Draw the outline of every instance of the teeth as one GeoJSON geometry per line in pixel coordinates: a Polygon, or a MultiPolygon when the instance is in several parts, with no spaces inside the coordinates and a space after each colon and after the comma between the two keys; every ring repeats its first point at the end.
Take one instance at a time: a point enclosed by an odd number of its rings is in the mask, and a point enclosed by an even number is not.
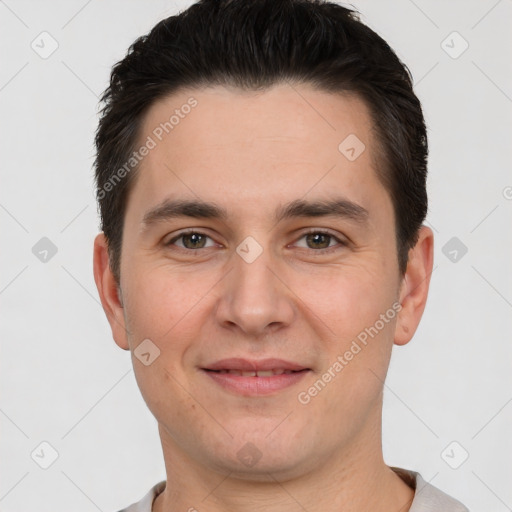
{"type": "Polygon", "coordinates": [[[271,370],[267,370],[269,371],[257,371],[256,373],[258,377],[269,377],[275,375],[275,373],[271,370]]]}
{"type": "Polygon", "coordinates": [[[221,373],[226,373],[234,375],[242,376],[247,377],[252,377],[256,376],[256,372],[255,371],[251,371],[231,370],[221,370],[221,373]]]}
{"type": "Polygon", "coordinates": [[[292,370],[276,369],[261,371],[249,371],[233,370],[218,370],[217,372],[221,374],[227,374],[225,373],[246,377],[256,377],[254,376],[263,377],[270,377],[274,375],[288,374],[295,373],[292,370]]]}

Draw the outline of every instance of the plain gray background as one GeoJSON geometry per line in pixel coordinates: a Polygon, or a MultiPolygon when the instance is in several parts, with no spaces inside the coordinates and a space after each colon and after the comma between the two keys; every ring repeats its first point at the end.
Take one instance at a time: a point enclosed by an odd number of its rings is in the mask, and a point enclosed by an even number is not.
{"type": "MultiPolygon", "coordinates": [[[[98,97],[107,85],[111,66],[123,57],[129,45],[161,19],[187,7],[191,2],[98,0],[48,1],[0,0],[0,72],[1,166],[0,219],[3,243],[0,253],[1,360],[0,375],[2,390],[0,401],[1,452],[0,511],[115,511],[138,499],[165,475],[156,423],[142,400],[133,375],[129,354],[115,346],[97,295],[92,272],[92,244],[99,227],[93,191],[93,136],[97,123],[98,97]],[[40,247],[49,247],[47,237],[56,248],[41,261],[40,247]]],[[[385,391],[384,422],[384,452],[386,463],[420,471],[424,478],[464,502],[472,510],[512,511],[512,437],[512,346],[511,339],[512,277],[509,271],[511,259],[512,177],[511,170],[512,62],[510,58],[512,1],[361,0],[352,3],[362,14],[362,19],[388,41],[412,72],[429,127],[430,155],[428,188],[430,203],[428,223],[435,231],[435,265],[426,312],[414,340],[406,347],[395,347],[385,391]]]]}

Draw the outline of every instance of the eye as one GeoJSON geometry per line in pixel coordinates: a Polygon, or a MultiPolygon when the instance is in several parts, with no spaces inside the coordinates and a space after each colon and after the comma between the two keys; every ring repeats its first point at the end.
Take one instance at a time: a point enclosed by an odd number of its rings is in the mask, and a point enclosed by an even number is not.
{"type": "MultiPolygon", "coordinates": [[[[346,246],[349,244],[329,232],[316,230],[305,233],[297,241],[305,240],[305,245],[301,245],[296,242],[296,246],[301,248],[313,250],[315,252],[325,254],[339,249],[339,246],[346,246]]],[[[211,237],[199,231],[190,230],[181,233],[164,244],[167,246],[175,246],[181,249],[190,250],[203,249],[216,246],[211,237]],[[207,245],[209,239],[211,241],[210,245],[207,245]]]]}
{"type": "Polygon", "coordinates": [[[206,240],[211,238],[207,235],[203,233],[196,231],[189,231],[182,233],[168,241],[165,245],[167,246],[174,245],[183,249],[201,249],[214,246],[213,245],[206,246],[206,240]],[[181,240],[181,245],[174,242],[181,240]]]}
{"type": "Polygon", "coordinates": [[[304,234],[299,240],[305,239],[306,246],[298,246],[308,249],[312,249],[317,252],[328,253],[338,249],[337,245],[348,246],[347,242],[340,239],[329,232],[321,231],[311,231],[304,234]],[[338,242],[333,244],[332,242],[338,242]]]}

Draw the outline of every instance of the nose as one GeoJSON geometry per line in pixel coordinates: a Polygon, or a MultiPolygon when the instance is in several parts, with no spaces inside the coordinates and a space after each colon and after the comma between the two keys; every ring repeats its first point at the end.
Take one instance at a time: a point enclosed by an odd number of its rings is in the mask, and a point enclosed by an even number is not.
{"type": "Polygon", "coordinates": [[[295,313],[293,302],[293,295],[286,283],[286,277],[279,272],[280,262],[272,258],[269,250],[265,249],[254,261],[247,260],[234,251],[232,258],[232,269],[221,283],[219,302],[216,311],[217,321],[224,327],[243,332],[245,337],[260,338],[292,323],[295,313]]]}

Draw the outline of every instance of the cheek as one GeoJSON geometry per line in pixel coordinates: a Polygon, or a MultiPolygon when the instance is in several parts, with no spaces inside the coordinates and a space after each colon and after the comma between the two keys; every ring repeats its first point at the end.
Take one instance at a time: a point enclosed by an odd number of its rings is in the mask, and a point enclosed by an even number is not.
{"type": "Polygon", "coordinates": [[[148,407],[159,423],[170,427],[174,435],[181,446],[185,446],[192,442],[188,450],[193,450],[194,440],[189,434],[192,423],[195,430],[199,431],[208,427],[208,422],[203,410],[194,397],[195,393],[188,391],[189,386],[186,378],[179,370],[179,365],[173,366],[173,356],[165,349],[158,358],[149,366],[143,366],[138,360],[134,360],[135,377],[142,396],[148,407]]]}
{"type": "Polygon", "coordinates": [[[328,292],[320,293],[319,288],[309,294],[307,305],[311,310],[308,318],[319,317],[322,321],[317,323],[319,336],[325,341],[322,346],[325,356],[322,360],[322,366],[314,381],[302,389],[303,394],[299,398],[305,414],[322,418],[327,410],[332,421],[327,428],[335,439],[339,434],[338,425],[344,425],[352,434],[362,427],[361,421],[379,402],[382,391],[382,385],[389,363],[393,341],[394,326],[396,322],[396,310],[392,308],[395,298],[394,290],[387,275],[384,279],[382,273],[357,273],[355,269],[353,273],[342,272],[314,282],[328,286],[328,292]]]}
{"type": "Polygon", "coordinates": [[[389,363],[393,342],[394,326],[396,322],[396,312],[392,307],[395,300],[395,291],[391,276],[382,272],[377,263],[369,267],[339,268],[327,275],[310,280],[316,284],[307,295],[305,287],[301,293],[308,298],[307,306],[311,311],[308,318],[319,317],[322,322],[316,322],[318,336],[324,340],[323,347],[322,369],[317,377],[321,382],[313,383],[312,396],[318,392],[318,396],[311,400],[313,410],[320,414],[325,406],[342,422],[347,410],[353,410],[358,418],[379,399],[385,374],[389,363]],[[385,320],[380,316],[385,314],[385,320]]]}
{"type": "Polygon", "coordinates": [[[342,266],[317,273],[303,280],[298,280],[295,289],[298,296],[302,299],[308,310],[321,320],[319,325],[329,339],[333,339],[339,348],[357,336],[364,329],[373,325],[392,305],[395,298],[395,290],[390,281],[390,276],[381,271],[378,265],[373,268],[342,266]]]}
{"type": "Polygon", "coordinates": [[[198,337],[198,329],[201,322],[191,321],[202,312],[202,300],[210,287],[208,282],[201,284],[201,280],[191,274],[181,275],[161,267],[140,271],[132,270],[132,278],[124,291],[126,315],[130,332],[130,342],[135,376],[142,395],[148,406],[158,420],[163,420],[162,414],[173,414],[173,422],[180,423],[188,414],[197,415],[196,404],[184,390],[183,385],[187,380],[188,376],[184,374],[183,361],[189,348],[198,337]],[[150,365],[146,366],[137,357],[136,347],[145,339],[151,340],[159,351],[158,355],[150,365]]]}
{"type": "Polygon", "coordinates": [[[156,342],[160,341],[162,343],[169,337],[174,338],[173,333],[179,332],[188,322],[183,322],[188,316],[196,314],[198,306],[207,295],[215,282],[212,276],[203,278],[191,272],[182,273],[174,272],[163,267],[157,267],[146,271],[134,270],[132,274],[133,278],[124,292],[126,297],[125,305],[126,314],[130,321],[131,331],[149,338],[153,336],[156,342]]]}

